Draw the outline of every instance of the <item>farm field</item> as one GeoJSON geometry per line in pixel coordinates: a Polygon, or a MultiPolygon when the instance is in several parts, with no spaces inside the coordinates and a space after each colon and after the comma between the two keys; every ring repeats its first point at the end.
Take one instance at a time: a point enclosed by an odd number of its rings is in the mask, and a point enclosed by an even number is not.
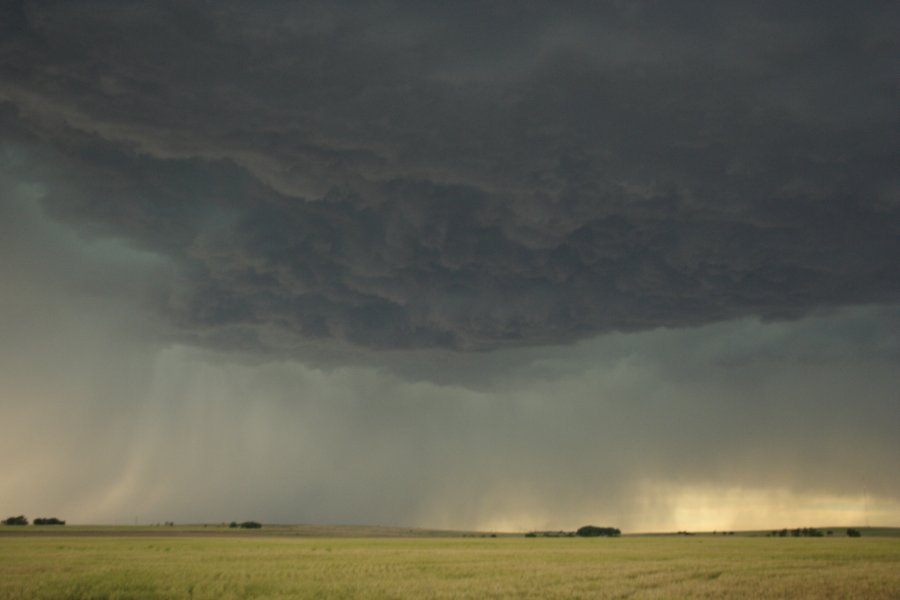
{"type": "Polygon", "coordinates": [[[174,535],[116,535],[113,530],[104,535],[0,535],[0,598],[97,599],[184,598],[622,598],[900,598],[900,540],[892,538],[633,537],[593,539],[569,538],[340,538],[190,535],[189,531],[174,535]]]}

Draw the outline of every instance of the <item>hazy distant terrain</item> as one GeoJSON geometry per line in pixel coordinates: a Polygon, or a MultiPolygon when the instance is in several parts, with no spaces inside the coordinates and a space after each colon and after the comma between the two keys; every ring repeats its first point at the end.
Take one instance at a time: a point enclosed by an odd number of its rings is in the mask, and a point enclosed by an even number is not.
{"type": "MultiPolygon", "coordinates": [[[[426,538],[523,537],[522,532],[503,532],[436,529],[394,526],[317,524],[266,524],[258,529],[231,528],[224,524],[143,525],[138,526],[106,525],[68,525],[64,527],[50,526],[0,527],[0,538],[29,536],[98,537],[238,537],[299,537],[322,538],[426,538]]],[[[722,537],[727,532],[658,532],[622,533],[627,537],[664,537],[681,535],[722,537]]],[[[900,538],[900,527],[857,527],[864,537],[887,537],[900,538]]],[[[730,531],[734,537],[764,537],[771,534],[773,530],[730,531]]],[[[847,526],[818,527],[821,532],[833,531],[833,537],[846,537],[847,526]]],[[[564,531],[537,532],[537,537],[563,537],[564,531]]]]}
{"type": "Polygon", "coordinates": [[[232,528],[225,524],[189,524],[176,526],[154,525],[129,526],[109,525],[80,525],[60,527],[0,527],[0,537],[37,536],[138,537],[228,536],[235,537],[309,537],[332,538],[409,537],[455,537],[486,536],[490,533],[452,530],[413,528],[394,526],[344,525],[265,525],[259,529],[232,528]]]}

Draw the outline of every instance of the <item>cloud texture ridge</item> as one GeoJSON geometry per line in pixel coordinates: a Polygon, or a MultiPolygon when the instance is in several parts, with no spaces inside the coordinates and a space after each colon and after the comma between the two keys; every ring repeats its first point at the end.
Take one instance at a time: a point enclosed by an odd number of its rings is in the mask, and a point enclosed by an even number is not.
{"type": "Polygon", "coordinates": [[[898,6],[893,2],[821,3],[812,12],[774,2],[732,3],[590,2],[571,12],[515,2],[478,3],[232,2],[31,2],[6,3],[0,31],[0,131],[26,158],[16,175],[42,182],[44,209],[90,236],[113,237],[169,260],[173,275],[152,301],[177,338],[210,346],[291,353],[316,340],[372,349],[442,348],[465,351],[568,342],[605,332],[691,326],[743,317],[794,318],[836,307],[900,300],[900,212],[896,67],[898,6]]]}

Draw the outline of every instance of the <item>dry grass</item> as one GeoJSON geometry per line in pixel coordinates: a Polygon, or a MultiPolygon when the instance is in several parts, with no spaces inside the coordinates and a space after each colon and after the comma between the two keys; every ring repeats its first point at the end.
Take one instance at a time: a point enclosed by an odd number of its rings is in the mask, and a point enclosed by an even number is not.
{"type": "Polygon", "coordinates": [[[0,537],[0,598],[134,599],[147,598],[710,598],[900,598],[900,539],[687,538],[555,539],[496,538],[370,539],[143,537],[0,537]]]}

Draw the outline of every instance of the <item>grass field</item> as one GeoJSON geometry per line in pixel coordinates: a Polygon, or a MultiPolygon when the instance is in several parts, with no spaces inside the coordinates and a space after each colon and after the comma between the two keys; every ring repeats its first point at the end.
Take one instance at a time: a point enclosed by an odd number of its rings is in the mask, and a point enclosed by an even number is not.
{"type": "Polygon", "coordinates": [[[632,537],[614,539],[544,538],[330,538],[203,535],[188,530],[163,536],[150,530],[139,535],[115,535],[115,530],[91,537],[74,532],[0,536],[0,598],[132,599],[143,598],[769,598],[900,598],[900,540],[893,538],[632,537]]]}

